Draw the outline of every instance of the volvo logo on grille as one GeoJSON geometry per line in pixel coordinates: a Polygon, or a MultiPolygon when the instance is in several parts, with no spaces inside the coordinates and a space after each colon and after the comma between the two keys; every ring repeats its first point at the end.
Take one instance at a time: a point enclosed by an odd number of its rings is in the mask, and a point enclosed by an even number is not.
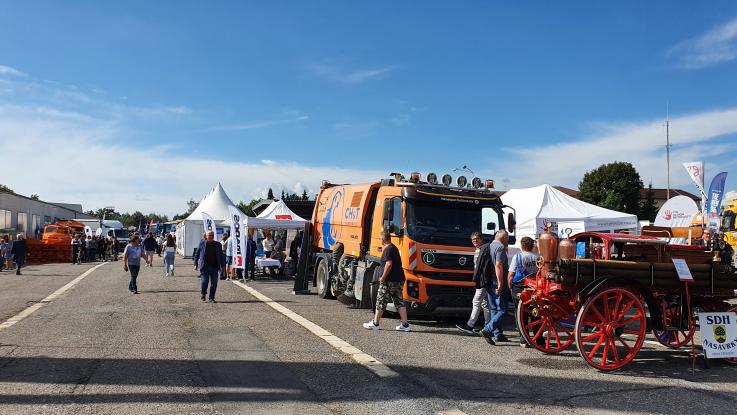
{"type": "Polygon", "coordinates": [[[461,256],[460,258],[459,256],[458,262],[460,266],[464,266],[466,264],[467,260],[465,256],[461,256]]]}

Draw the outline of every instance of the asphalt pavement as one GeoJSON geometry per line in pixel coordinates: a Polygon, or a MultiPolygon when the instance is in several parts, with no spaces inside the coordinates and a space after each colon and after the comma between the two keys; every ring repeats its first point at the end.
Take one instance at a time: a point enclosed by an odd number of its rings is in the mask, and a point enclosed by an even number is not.
{"type": "Polygon", "coordinates": [[[333,300],[321,300],[315,295],[292,295],[292,282],[263,279],[247,285],[397,371],[399,376],[382,379],[321,338],[229,281],[219,281],[216,304],[199,301],[199,281],[189,261],[178,257],[175,277],[164,277],[162,259],[157,257],[153,268],[141,268],[138,296],[127,291],[128,278],[120,262],[101,265],[59,296],[37,304],[93,266],[62,264],[30,265],[21,277],[0,271],[0,325],[32,306],[35,311],[0,331],[0,414],[238,414],[242,413],[347,414],[404,413],[432,414],[557,413],[683,413],[720,414],[733,412],[737,401],[737,368],[713,361],[710,368],[691,373],[688,353],[646,344],[632,365],[622,371],[603,374],[587,367],[574,348],[554,357],[518,347],[510,318],[506,329],[512,341],[492,348],[481,337],[463,335],[453,327],[456,321],[413,317],[411,334],[392,330],[398,321],[391,316],[382,322],[382,331],[366,331],[360,324],[372,318],[368,311],[349,308],[333,300]]]}

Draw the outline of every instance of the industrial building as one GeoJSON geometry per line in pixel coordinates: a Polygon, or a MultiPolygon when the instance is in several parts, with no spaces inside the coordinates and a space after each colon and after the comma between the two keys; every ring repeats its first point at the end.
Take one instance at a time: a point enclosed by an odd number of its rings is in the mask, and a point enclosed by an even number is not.
{"type": "Polygon", "coordinates": [[[0,234],[9,233],[9,234],[24,233],[29,237],[34,238],[43,230],[44,225],[60,220],[94,218],[91,216],[83,213],[81,204],[57,203],[52,203],[34,199],[14,193],[0,192],[0,234]]]}

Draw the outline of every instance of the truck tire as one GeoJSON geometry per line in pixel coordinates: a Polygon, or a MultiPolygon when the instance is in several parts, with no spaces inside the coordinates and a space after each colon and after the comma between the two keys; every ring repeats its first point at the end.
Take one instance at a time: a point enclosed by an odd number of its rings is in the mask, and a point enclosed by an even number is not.
{"type": "Polygon", "coordinates": [[[377,266],[373,268],[373,274],[369,279],[370,288],[364,292],[368,292],[370,297],[369,300],[370,310],[375,311],[379,285],[378,281],[381,276],[382,267],[377,265],[377,266]]]}
{"type": "Polygon", "coordinates": [[[327,261],[324,259],[319,261],[316,270],[316,274],[318,294],[319,298],[324,299],[333,299],[332,289],[331,284],[328,268],[327,261]]]}
{"type": "Polygon", "coordinates": [[[356,308],[365,309],[371,309],[373,310],[375,302],[375,295],[372,295],[372,291],[375,284],[372,284],[374,278],[374,274],[379,267],[377,263],[366,270],[366,273],[363,280],[362,294],[362,298],[356,300],[356,308]]]}

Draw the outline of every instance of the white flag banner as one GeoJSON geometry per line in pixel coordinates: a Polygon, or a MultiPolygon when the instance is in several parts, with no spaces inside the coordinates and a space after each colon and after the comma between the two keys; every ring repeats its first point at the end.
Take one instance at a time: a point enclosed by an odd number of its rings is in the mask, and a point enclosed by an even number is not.
{"type": "Polygon", "coordinates": [[[240,269],[245,269],[245,252],[246,248],[245,233],[245,228],[243,223],[245,216],[239,209],[234,206],[229,206],[229,210],[231,225],[231,230],[230,237],[232,240],[233,246],[232,250],[233,262],[233,267],[240,269]]]}
{"type": "Polygon", "coordinates": [[[687,171],[692,180],[694,181],[702,195],[706,194],[705,193],[704,186],[704,161],[700,161],[696,162],[686,162],[682,164],[687,171]]]}
{"type": "Polygon", "coordinates": [[[204,232],[205,233],[212,231],[216,233],[216,227],[215,223],[209,214],[202,212],[202,216],[204,232]]]}

